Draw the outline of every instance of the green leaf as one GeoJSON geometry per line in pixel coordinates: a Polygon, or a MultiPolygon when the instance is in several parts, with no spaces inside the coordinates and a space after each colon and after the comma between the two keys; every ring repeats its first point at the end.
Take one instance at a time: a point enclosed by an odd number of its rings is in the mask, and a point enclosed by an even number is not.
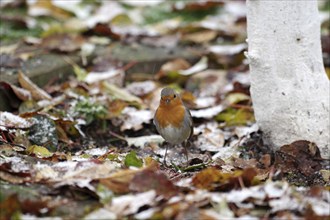
{"type": "Polygon", "coordinates": [[[244,125],[249,122],[253,122],[255,119],[254,120],[254,115],[252,111],[245,109],[240,109],[228,108],[216,116],[216,120],[218,121],[222,121],[226,122],[226,125],[229,126],[240,125],[244,125]]]}
{"type": "Polygon", "coordinates": [[[76,76],[79,81],[83,81],[86,77],[87,75],[87,71],[75,64],[73,64],[73,69],[76,76]]]}
{"type": "Polygon", "coordinates": [[[33,154],[40,158],[47,158],[52,156],[54,154],[50,152],[49,151],[47,148],[40,146],[36,145],[33,145],[29,146],[26,150],[26,152],[29,154],[33,154]]]}
{"type": "Polygon", "coordinates": [[[142,159],[138,158],[135,151],[131,151],[130,153],[126,155],[125,160],[124,162],[127,167],[131,166],[138,167],[142,167],[143,163],[142,159]]]}

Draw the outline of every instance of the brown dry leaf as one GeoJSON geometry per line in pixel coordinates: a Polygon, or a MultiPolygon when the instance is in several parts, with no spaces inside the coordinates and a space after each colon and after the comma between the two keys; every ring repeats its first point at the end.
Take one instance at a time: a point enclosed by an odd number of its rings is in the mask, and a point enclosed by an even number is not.
{"type": "Polygon", "coordinates": [[[24,213],[29,213],[35,215],[40,215],[42,212],[43,214],[47,213],[51,210],[48,204],[48,201],[44,200],[32,200],[28,199],[21,201],[20,200],[18,195],[17,194],[13,194],[8,197],[1,203],[0,204],[0,211],[1,209],[0,219],[13,219],[13,215],[14,216],[18,215],[16,214],[21,212],[24,213]]]}
{"type": "MultiPolygon", "coordinates": [[[[214,189],[215,185],[214,184],[220,181],[221,178],[223,178],[223,173],[222,173],[217,169],[213,167],[209,167],[201,171],[194,176],[192,180],[192,184],[196,187],[202,189],[207,189],[209,190],[214,189]]],[[[229,175],[231,174],[227,174],[225,175],[229,175]]]]}
{"type": "Polygon", "coordinates": [[[132,180],[129,186],[129,189],[134,191],[141,192],[147,191],[153,189],[155,190],[158,195],[160,195],[164,196],[164,198],[168,199],[178,193],[178,188],[169,180],[165,174],[160,171],[156,171],[148,169],[145,170],[136,174],[132,180]]]}
{"type": "Polygon", "coordinates": [[[95,35],[109,37],[112,39],[116,40],[120,40],[121,37],[120,34],[117,33],[113,31],[110,25],[103,23],[97,23],[92,29],[87,32],[89,35],[89,33],[95,35]]]}
{"type": "Polygon", "coordinates": [[[129,186],[136,173],[140,172],[140,170],[119,170],[119,171],[113,174],[109,177],[108,178],[100,179],[100,183],[104,185],[109,188],[109,189],[115,193],[121,193],[119,194],[127,193],[130,191],[129,186]]]}
{"type": "Polygon", "coordinates": [[[183,41],[187,41],[196,43],[201,44],[206,43],[216,38],[217,34],[218,34],[217,31],[211,30],[203,30],[198,32],[185,34],[182,38],[183,41]]]}
{"type": "Polygon", "coordinates": [[[187,69],[191,66],[189,62],[184,59],[180,58],[177,58],[177,59],[170,61],[162,65],[161,69],[159,70],[166,72],[182,70],[187,69]]]}
{"type": "Polygon", "coordinates": [[[0,204],[0,211],[1,209],[0,215],[0,219],[11,219],[15,212],[20,211],[21,207],[20,202],[19,202],[17,194],[13,194],[3,200],[0,204]]]}
{"type": "Polygon", "coordinates": [[[159,165],[156,161],[152,160],[149,159],[148,165],[145,168],[137,170],[129,170],[131,169],[120,170],[117,172],[111,175],[107,178],[100,179],[100,183],[106,186],[111,190],[116,193],[127,193],[130,191],[129,186],[136,174],[141,172],[144,170],[151,170],[156,171],[154,170],[159,170],[159,165]]]}
{"type": "Polygon", "coordinates": [[[31,100],[32,99],[32,95],[30,91],[26,90],[27,89],[20,88],[14,85],[10,85],[13,91],[18,98],[23,101],[31,100]]]}
{"type": "Polygon", "coordinates": [[[223,189],[227,189],[229,190],[235,188],[235,189],[238,188],[248,187],[254,184],[254,178],[257,174],[257,170],[255,168],[251,167],[249,168],[247,168],[242,171],[241,170],[233,172],[233,176],[230,177],[228,183],[221,187],[223,189]]]}
{"type": "Polygon", "coordinates": [[[274,162],[275,167],[281,170],[285,173],[294,172],[301,172],[303,175],[308,176],[320,170],[322,166],[321,163],[322,159],[320,155],[320,151],[317,146],[313,143],[308,141],[303,140],[299,140],[294,142],[289,145],[283,145],[275,154],[275,164],[274,162]]]}
{"type": "Polygon", "coordinates": [[[124,101],[119,99],[114,99],[116,100],[111,101],[108,106],[108,114],[107,118],[111,118],[115,117],[120,116],[123,110],[128,106],[127,102],[124,101]]]}
{"type": "Polygon", "coordinates": [[[24,73],[20,71],[18,74],[18,80],[21,86],[25,89],[31,92],[32,98],[36,100],[45,100],[43,99],[49,100],[53,98],[50,95],[40,88],[29,79],[24,73]]]}
{"type": "Polygon", "coordinates": [[[177,58],[177,59],[167,62],[164,64],[162,66],[159,71],[156,75],[155,78],[158,79],[162,78],[166,76],[170,73],[173,72],[177,72],[180,70],[185,70],[191,67],[190,63],[184,59],[180,58],[177,58]]]}
{"type": "Polygon", "coordinates": [[[221,173],[221,175],[218,182],[213,183],[214,189],[222,191],[229,191],[233,189],[237,189],[251,186],[255,184],[254,179],[255,178],[257,174],[257,169],[251,167],[243,170],[237,170],[232,173],[221,173]]]}
{"type": "Polygon", "coordinates": [[[257,171],[253,168],[248,168],[242,171],[238,170],[232,173],[225,173],[220,171],[213,167],[210,167],[203,170],[195,175],[192,180],[193,185],[198,188],[210,190],[214,190],[219,189],[217,190],[227,191],[233,189],[252,185],[254,177],[257,175],[257,171]]]}
{"type": "Polygon", "coordinates": [[[266,155],[262,155],[262,156],[259,161],[260,161],[261,164],[266,168],[270,167],[271,163],[271,155],[269,154],[264,154],[266,155]]]}
{"type": "Polygon", "coordinates": [[[63,52],[72,52],[80,49],[85,40],[82,36],[78,35],[60,34],[56,34],[47,37],[42,40],[41,47],[45,48],[45,49],[63,52]]]}

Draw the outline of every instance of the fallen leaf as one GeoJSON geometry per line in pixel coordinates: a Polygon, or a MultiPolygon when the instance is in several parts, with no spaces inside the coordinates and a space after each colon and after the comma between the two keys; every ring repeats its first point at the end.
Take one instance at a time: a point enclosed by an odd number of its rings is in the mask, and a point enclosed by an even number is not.
{"type": "Polygon", "coordinates": [[[20,44],[16,43],[14,44],[6,45],[2,45],[0,48],[0,54],[14,54],[14,52],[15,52],[19,45],[20,44]]]}
{"type": "Polygon", "coordinates": [[[188,33],[183,35],[182,38],[183,41],[193,42],[199,44],[207,43],[212,40],[213,40],[217,37],[218,33],[217,31],[211,30],[204,30],[200,31],[192,33],[188,33]]]}
{"type": "Polygon", "coordinates": [[[1,210],[0,214],[0,218],[3,219],[11,219],[14,215],[15,213],[20,211],[21,210],[21,206],[19,201],[18,198],[17,194],[13,194],[5,198],[4,197],[2,201],[0,204],[0,210],[1,210]]]}
{"type": "Polygon", "coordinates": [[[207,0],[209,1],[191,1],[183,2],[183,4],[178,4],[174,5],[175,10],[180,10],[178,11],[184,10],[192,12],[197,11],[203,11],[216,8],[216,7],[224,5],[224,2],[222,1],[211,1],[207,0]]]}
{"type": "Polygon", "coordinates": [[[88,83],[90,84],[95,83],[101,81],[108,80],[108,79],[116,77],[116,76],[124,74],[122,70],[116,69],[111,69],[105,72],[92,72],[88,73],[86,77],[83,80],[88,83]]]}
{"type": "Polygon", "coordinates": [[[127,137],[124,139],[128,142],[128,146],[134,146],[142,148],[146,146],[146,144],[153,143],[155,143],[159,145],[163,143],[165,140],[159,135],[149,135],[149,136],[131,137],[127,137]]]}
{"type": "Polygon", "coordinates": [[[142,100],[139,98],[129,93],[127,90],[120,88],[117,86],[113,84],[110,84],[106,82],[102,82],[102,86],[105,92],[114,97],[115,98],[123,100],[129,102],[135,103],[139,105],[139,106],[143,106],[142,100]]]}
{"type": "Polygon", "coordinates": [[[178,193],[178,189],[167,177],[164,173],[160,171],[148,169],[146,169],[141,172],[137,173],[132,180],[130,184],[129,189],[134,191],[141,192],[147,191],[152,189],[156,191],[157,195],[161,195],[166,199],[168,199],[178,193]]]}
{"type": "Polygon", "coordinates": [[[230,45],[212,45],[208,47],[209,51],[218,55],[234,55],[239,53],[246,49],[247,49],[247,44],[243,43],[244,44],[230,45]]]}
{"type": "Polygon", "coordinates": [[[120,130],[123,131],[127,130],[132,129],[136,131],[142,129],[143,127],[143,123],[147,124],[151,123],[150,122],[153,118],[153,113],[149,110],[137,110],[136,108],[130,107],[126,107],[122,112],[121,116],[118,118],[121,120],[122,124],[120,127],[120,130]]]}
{"type": "Polygon", "coordinates": [[[31,92],[33,99],[38,100],[42,100],[44,99],[49,100],[53,98],[50,95],[40,88],[35,84],[24,74],[20,71],[18,74],[18,80],[21,86],[25,89],[31,92]]]}
{"type": "Polygon", "coordinates": [[[20,88],[14,85],[10,85],[13,90],[13,91],[20,100],[25,101],[30,100],[32,99],[32,95],[30,91],[26,90],[27,89],[20,88]]]}
{"type": "Polygon", "coordinates": [[[131,170],[127,169],[125,170],[120,170],[111,175],[107,178],[104,178],[100,179],[100,183],[104,185],[114,192],[115,193],[121,193],[119,194],[128,193],[129,191],[129,185],[137,172],[139,172],[139,170],[131,170]]]}
{"type": "Polygon", "coordinates": [[[0,130],[7,130],[7,128],[8,128],[26,129],[33,125],[33,123],[32,122],[21,117],[17,115],[15,115],[9,112],[1,112],[0,110],[0,130]]]}
{"type": "Polygon", "coordinates": [[[149,191],[132,195],[126,195],[113,198],[111,204],[109,208],[110,211],[116,214],[117,214],[117,218],[122,218],[122,217],[127,215],[136,213],[141,207],[148,205],[148,206],[152,206],[155,202],[156,193],[153,189],[149,191]]]}
{"type": "Polygon", "coordinates": [[[126,155],[124,162],[125,166],[129,167],[131,166],[138,167],[142,167],[143,163],[143,160],[137,157],[136,152],[134,151],[132,151],[126,155]]]}
{"type": "Polygon", "coordinates": [[[126,88],[129,92],[135,95],[140,97],[145,96],[152,92],[156,89],[156,83],[154,81],[146,80],[148,81],[138,82],[134,82],[128,85],[126,88]]]}
{"type": "Polygon", "coordinates": [[[328,170],[320,170],[320,172],[325,182],[326,181],[328,183],[330,183],[330,171],[328,170]]]}
{"type": "Polygon", "coordinates": [[[225,107],[221,104],[215,106],[203,109],[195,110],[190,110],[192,116],[196,118],[201,118],[210,119],[219,114],[224,108],[225,107]]]}
{"type": "Polygon", "coordinates": [[[256,159],[252,158],[254,159],[245,160],[241,158],[233,158],[233,164],[231,164],[235,167],[242,169],[250,168],[251,167],[255,167],[257,166],[257,162],[256,159]]]}
{"type": "Polygon", "coordinates": [[[319,148],[313,143],[308,141],[303,140],[299,140],[292,143],[288,145],[283,145],[279,150],[275,152],[275,159],[274,166],[278,169],[285,173],[291,173],[289,172],[297,173],[295,172],[301,173],[306,176],[309,176],[316,172],[320,170],[322,166],[321,165],[322,158],[321,157],[319,148]]]}
{"type": "Polygon", "coordinates": [[[78,35],[60,34],[55,34],[46,37],[42,39],[41,47],[46,48],[44,49],[50,50],[64,52],[72,52],[78,50],[80,50],[85,40],[82,36],[78,35]]]}
{"type": "Polygon", "coordinates": [[[200,189],[204,189],[211,190],[215,188],[215,184],[221,180],[219,179],[223,178],[222,175],[222,174],[218,169],[211,167],[209,167],[199,172],[194,176],[192,180],[192,184],[196,187],[200,189]]]}
{"type": "Polygon", "coordinates": [[[164,72],[172,72],[182,70],[188,69],[190,66],[189,62],[184,59],[180,58],[173,60],[166,63],[161,66],[160,70],[164,72]]]}
{"type": "Polygon", "coordinates": [[[192,180],[192,184],[196,187],[201,189],[214,190],[219,189],[217,190],[227,191],[236,188],[241,188],[247,186],[251,186],[253,183],[253,178],[258,174],[254,168],[248,168],[241,171],[239,170],[232,173],[225,173],[213,167],[208,167],[195,175],[192,180]]]}
{"type": "Polygon", "coordinates": [[[242,101],[247,101],[251,99],[250,96],[247,95],[243,93],[231,93],[226,96],[225,101],[226,101],[230,104],[233,104],[238,103],[242,101]]]}
{"type": "Polygon", "coordinates": [[[198,127],[194,129],[195,133],[201,133],[201,135],[198,135],[197,140],[194,142],[196,146],[203,151],[208,151],[215,152],[219,151],[219,149],[223,147],[225,142],[225,138],[223,133],[221,129],[219,127],[217,123],[206,123],[208,124],[203,124],[198,127]]]}
{"type": "Polygon", "coordinates": [[[67,19],[71,16],[70,13],[62,9],[57,7],[53,4],[51,0],[38,0],[36,1],[28,1],[28,15],[33,16],[53,16],[59,19],[67,19]]]}
{"type": "Polygon", "coordinates": [[[180,70],[178,71],[179,73],[180,74],[184,76],[192,75],[192,74],[200,72],[206,69],[207,69],[208,65],[208,58],[205,56],[200,59],[202,60],[200,60],[194,65],[188,69],[184,70],[180,70]]]}
{"type": "Polygon", "coordinates": [[[124,14],[125,12],[122,6],[119,2],[113,1],[103,1],[102,3],[101,1],[101,6],[91,15],[86,19],[85,20],[86,25],[90,28],[92,28],[98,25],[99,24],[106,24],[108,23],[117,16],[124,14]],[[108,12],[111,11],[111,13],[108,12]]]}
{"type": "Polygon", "coordinates": [[[159,79],[165,78],[164,77],[173,79],[173,78],[177,79],[179,77],[178,72],[178,71],[187,69],[191,66],[187,60],[180,58],[179,58],[169,61],[162,65],[159,71],[154,78],[159,79]]]}
{"type": "Polygon", "coordinates": [[[108,106],[108,114],[107,118],[111,118],[120,116],[122,112],[127,106],[128,105],[125,101],[117,99],[112,101],[111,101],[108,106]]]}
{"type": "Polygon", "coordinates": [[[200,72],[197,73],[190,77],[187,82],[186,87],[189,91],[194,91],[194,93],[198,98],[209,97],[215,97],[222,93],[226,85],[228,85],[227,72],[223,70],[213,69],[207,69],[207,70],[200,72]]]}
{"type": "Polygon", "coordinates": [[[52,156],[54,154],[50,152],[49,151],[47,148],[40,146],[34,145],[30,145],[32,146],[27,147],[26,152],[29,154],[34,154],[36,157],[41,158],[48,158],[52,156]]]}
{"type": "Polygon", "coordinates": [[[249,122],[253,122],[255,121],[253,112],[252,111],[252,110],[241,108],[242,109],[237,109],[229,107],[230,108],[228,108],[217,115],[215,119],[218,121],[225,121],[227,126],[244,125],[248,123],[249,122]]]}

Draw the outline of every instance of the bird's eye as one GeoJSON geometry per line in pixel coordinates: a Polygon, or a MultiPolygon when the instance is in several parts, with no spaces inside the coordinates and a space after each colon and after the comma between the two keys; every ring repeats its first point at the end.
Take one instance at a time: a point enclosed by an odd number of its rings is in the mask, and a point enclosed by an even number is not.
{"type": "Polygon", "coordinates": [[[173,97],[176,98],[176,94],[174,94],[173,97]]]}

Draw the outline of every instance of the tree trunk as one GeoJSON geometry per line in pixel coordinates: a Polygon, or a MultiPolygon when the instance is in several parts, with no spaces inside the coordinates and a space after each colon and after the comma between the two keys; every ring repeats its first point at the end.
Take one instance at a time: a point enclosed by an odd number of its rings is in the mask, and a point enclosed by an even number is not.
{"type": "Polygon", "coordinates": [[[283,1],[247,0],[247,13],[248,51],[247,56],[250,63],[251,85],[251,94],[257,123],[264,133],[264,141],[275,147],[279,147],[297,140],[308,140],[317,144],[323,157],[330,158],[329,134],[330,130],[329,119],[329,81],[325,73],[322,57],[320,38],[320,25],[317,1],[283,1]]]}

